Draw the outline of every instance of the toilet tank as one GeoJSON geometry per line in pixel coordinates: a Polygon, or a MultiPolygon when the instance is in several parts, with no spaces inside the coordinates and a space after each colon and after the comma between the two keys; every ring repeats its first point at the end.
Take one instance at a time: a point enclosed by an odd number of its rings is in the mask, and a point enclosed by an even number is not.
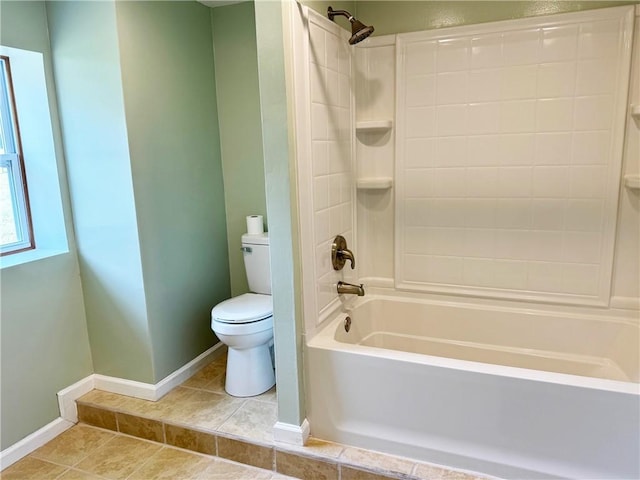
{"type": "Polygon", "coordinates": [[[271,273],[269,251],[269,241],[268,232],[263,234],[253,235],[246,234],[242,235],[242,247],[245,269],[250,291],[255,293],[271,295],[271,273]]]}

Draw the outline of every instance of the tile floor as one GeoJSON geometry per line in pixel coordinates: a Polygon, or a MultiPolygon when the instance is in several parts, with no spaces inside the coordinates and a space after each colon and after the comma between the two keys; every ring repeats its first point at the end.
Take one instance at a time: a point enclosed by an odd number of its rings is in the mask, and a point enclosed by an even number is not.
{"type": "Polygon", "coordinates": [[[438,466],[311,438],[305,447],[279,443],[273,440],[272,428],[278,417],[275,388],[259,396],[243,399],[230,396],[224,391],[226,356],[222,355],[156,402],[148,401],[97,390],[93,390],[78,400],[78,414],[81,423],[24,459],[2,472],[2,480],[17,478],[59,479],[179,479],[183,478],[214,479],[265,479],[290,477],[313,480],[380,480],[384,479],[449,480],[483,480],[483,477],[438,466]]]}
{"type": "Polygon", "coordinates": [[[214,457],[188,451],[169,446],[82,424],[78,424],[0,473],[3,480],[96,480],[107,479],[116,480],[205,479],[227,480],[232,479],[265,480],[285,479],[290,478],[273,472],[214,457]]]}

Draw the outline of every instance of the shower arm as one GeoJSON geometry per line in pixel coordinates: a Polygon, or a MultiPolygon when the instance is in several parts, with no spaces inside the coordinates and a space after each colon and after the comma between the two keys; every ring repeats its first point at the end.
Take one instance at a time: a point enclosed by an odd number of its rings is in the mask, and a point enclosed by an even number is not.
{"type": "Polygon", "coordinates": [[[354,16],[349,13],[348,11],[344,10],[333,10],[331,6],[329,6],[327,12],[328,18],[332,21],[334,21],[334,17],[337,16],[343,16],[347,18],[351,23],[354,19],[354,16]]]}

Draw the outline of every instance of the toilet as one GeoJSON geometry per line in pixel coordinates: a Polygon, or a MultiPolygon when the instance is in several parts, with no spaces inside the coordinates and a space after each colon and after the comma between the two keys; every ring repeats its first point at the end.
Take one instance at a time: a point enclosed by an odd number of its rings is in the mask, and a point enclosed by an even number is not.
{"type": "Polygon", "coordinates": [[[258,395],[270,389],[276,383],[270,348],[273,344],[273,307],[271,293],[271,275],[269,253],[269,240],[268,233],[254,235],[242,234],[242,247],[245,269],[251,293],[247,293],[221,302],[211,310],[211,327],[219,340],[228,346],[225,389],[231,396],[246,397],[258,395]]]}

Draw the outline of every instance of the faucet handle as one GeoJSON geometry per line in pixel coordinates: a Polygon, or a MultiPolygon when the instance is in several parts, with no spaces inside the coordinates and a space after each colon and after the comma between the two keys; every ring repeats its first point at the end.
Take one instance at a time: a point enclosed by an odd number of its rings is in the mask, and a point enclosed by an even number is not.
{"type": "Polygon", "coordinates": [[[331,254],[332,263],[334,270],[341,270],[344,266],[348,259],[351,263],[351,268],[354,269],[355,267],[355,258],[352,252],[347,248],[347,244],[345,238],[340,235],[336,236],[332,245],[331,254]]]}

